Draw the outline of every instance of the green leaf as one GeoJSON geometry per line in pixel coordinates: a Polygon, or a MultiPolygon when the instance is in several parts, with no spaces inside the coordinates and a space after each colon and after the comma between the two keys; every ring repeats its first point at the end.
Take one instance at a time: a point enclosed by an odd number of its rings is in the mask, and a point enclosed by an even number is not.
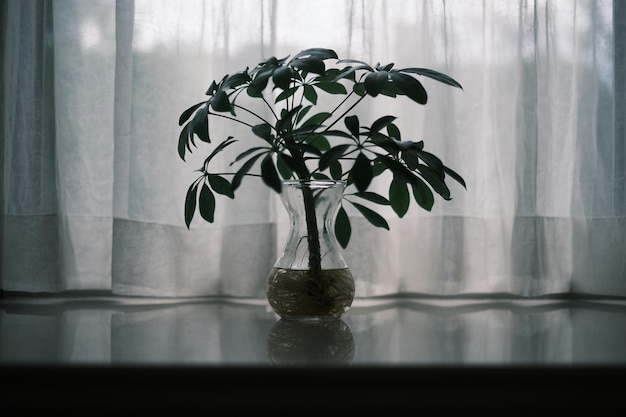
{"type": "MultiPolygon", "coordinates": [[[[339,63],[360,64],[360,65],[354,68],[359,69],[365,69],[369,71],[370,72],[374,72],[374,68],[373,68],[368,64],[366,62],[354,59],[342,59],[337,61],[338,65],[339,63]]],[[[346,68],[350,68],[352,67],[348,67],[346,68]]]]}
{"type": "Polygon", "coordinates": [[[322,82],[338,82],[342,79],[346,78],[345,79],[351,82],[356,82],[355,71],[350,68],[352,67],[346,67],[342,69],[336,68],[331,68],[327,69],[326,73],[315,78],[315,81],[322,82]]]}
{"type": "Polygon", "coordinates": [[[311,174],[311,178],[313,179],[322,180],[327,180],[331,179],[331,178],[324,174],[319,172],[316,172],[311,174]]]}
{"type": "MultiPolygon", "coordinates": [[[[377,139],[375,142],[379,147],[383,149],[387,152],[388,156],[397,157],[401,147],[398,146],[398,142],[388,138],[386,139],[380,140],[380,138],[376,138],[377,139]]],[[[370,138],[373,143],[374,141],[375,137],[371,136],[370,138]]]]}
{"type": "Polygon", "coordinates": [[[364,83],[355,83],[353,87],[353,92],[358,95],[362,97],[363,96],[367,93],[366,90],[364,83]]]}
{"type": "Polygon", "coordinates": [[[206,104],[206,102],[202,102],[194,105],[187,109],[180,115],[179,120],[179,126],[182,126],[186,120],[188,120],[195,111],[201,106],[206,104]]]}
{"type": "Polygon", "coordinates": [[[392,123],[396,118],[395,116],[383,116],[375,121],[371,126],[370,131],[373,132],[378,132],[385,127],[392,123]]]}
{"type": "Polygon", "coordinates": [[[351,116],[345,117],[344,122],[345,125],[350,132],[354,137],[358,137],[359,135],[359,120],[357,115],[353,115],[351,116]]]}
{"type": "Polygon", "coordinates": [[[387,126],[387,132],[388,136],[398,141],[401,141],[401,133],[397,126],[393,123],[389,123],[387,126]]]}
{"type": "Polygon", "coordinates": [[[327,138],[324,136],[315,133],[311,134],[308,134],[305,142],[314,146],[322,152],[324,152],[328,151],[331,147],[329,142],[327,138]]]}
{"type": "Polygon", "coordinates": [[[257,65],[251,72],[252,74],[257,73],[263,71],[270,71],[282,64],[286,58],[283,58],[283,59],[279,61],[275,56],[272,56],[264,60],[257,65]]]}
{"type": "Polygon", "coordinates": [[[300,87],[293,87],[287,89],[283,91],[276,97],[275,102],[275,103],[279,103],[281,101],[285,100],[290,97],[294,95],[298,91],[300,87]]]}
{"type": "Polygon", "coordinates": [[[287,90],[291,83],[292,77],[291,79],[292,72],[291,68],[287,66],[283,66],[278,68],[274,71],[272,75],[272,79],[275,85],[283,90],[287,90]]]}
{"type": "Polygon", "coordinates": [[[420,104],[427,104],[427,92],[419,81],[411,76],[397,71],[393,71],[388,74],[393,82],[403,94],[407,96],[414,101],[420,104]]]}
{"type": "Polygon", "coordinates": [[[300,123],[308,113],[313,107],[313,105],[309,105],[304,107],[303,107],[299,113],[296,119],[296,124],[300,123]]]}
{"type": "Polygon", "coordinates": [[[463,178],[457,173],[451,169],[445,166],[443,168],[446,174],[450,175],[453,179],[459,183],[466,189],[467,189],[466,184],[463,178]]]}
{"type": "Polygon", "coordinates": [[[314,84],[314,87],[318,88],[330,94],[343,94],[343,95],[347,94],[347,90],[346,90],[345,86],[340,83],[336,82],[320,82],[316,84],[314,84]]]}
{"type": "Polygon", "coordinates": [[[422,177],[428,182],[435,192],[439,195],[446,200],[450,200],[450,191],[445,183],[443,179],[440,175],[430,168],[424,165],[420,164],[417,169],[422,177]]]}
{"type": "Polygon", "coordinates": [[[230,182],[221,176],[216,174],[208,174],[208,180],[209,184],[214,191],[219,194],[227,196],[232,199],[234,199],[234,193],[231,186],[230,182]]]}
{"type": "Polygon", "coordinates": [[[417,177],[407,168],[401,163],[387,156],[382,155],[378,157],[377,156],[377,160],[383,163],[386,167],[390,169],[394,175],[394,178],[410,183],[413,183],[417,177]]]}
{"type": "Polygon", "coordinates": [[[421,68],[407,68],[399,70],[399,72],[408,73],[413,73],[421,75],[438,81],[458,88],[463,89],[460,83],[455,80],[449,76],[437,71],[431,69],[421,68]]]}
{"type": "Polygon", "coordinates": [[[231,105],[227,94],[222,90],[218,90],[215,94],[210,100],[211,108],[217,112],[231,112],[231,105]]]}
{"type": "Polygon", "coordinates": [[[430,211],[434,204],[434,197],[432,192],[426,183],[425,183],[418,177],[415,183],[411,184],[413,192],[414,199],[419,206],[428,211],[430,211]]]}
{"type": "Polygon", "coordinates": [[[194,180],[194,182],[188,189],[186,196],[184,208],[185,220],[186,226],[190,229],[190,224],[194,216],[196,208],[197,201],[197,194],[198,182],[194,180]]]}
{"type": "Polygon", "coordinates": [[[215,203],[215,196],[206,183],[204,182],[200,192],[199,199],[199,211],[203,219],[211,223],[214,221],[215,203]]]}
{"type": "Polygon", "coordinates": [[[404,152],[409,151],[413,151],[415,148],[415,142],[411,141],[394,141],[396,140],[392,141],[392,142],[396,148],[396,149],[400,150],[404,152]]]}
{"type": "Polygon", "coordinates": [[[230,145],[236,142],[236,140],[231,136],[229,136],[229,137],[219,144],[205,160],[204,163],[205,168],[211,160],[220,152],[225,148],[230,145]]]}
{"type": "Polygon", "coordinates": [[[373,168],[374,173],[374,177],[375,177],[382,174],[383,173],[387,170],[387,167],[382,163],[378,160],[375,160],[372,166],[373,168]]]}
{"type": "Polygon", "coordinates": [[[251,129],[254,134],[259,137],[270,143],[271,143],[272,139],[271,136],[272,128],[269,124],[265,123],[261,124],[259,124],[252,127],[251,129]]]}
{"type": "Polygon", "coordinates": [[[331,163],[335,161],[340,158],[347,152],[351,145],[347,144],[341,144],[343,145],[338,145],[332,148],[322,155],[319,160],[319,169],[323,171],[329,167],[331,163]]]}
{"type": "Polygon", "coordinates": [[[340,206],[336,217],[334,231],[337,239],[342,248],[346,248],[349,242],[351,235],[351,226],[349,218],[343,206],[340,206]]]}
{"type": "Polygon", "coordinates": [[[319,60],[332,59],[339,59],[335,51],[331,49],[323,48],[308,48],[310,49],[303,50],[294,56],[293,60],[303,57],[309,56],[315,58],[319,60]]]}
{"type": "Polygon", "coordinates": [[[356,142],[356,139],[351,135],[345,132],[338,130],[328,130],[323,132],[325,136],[334,136],[346,138],[351,139],[356,142]]]}
{"type": "Polygon", "coordinates": [[[265,71],[259,72],[251,82],[247,89],[248,95],[252,97],[262,97],[262,91],[267,87],[269,79],[273,73],[270,69],[265,71]]]}
{"type": "MultiPolygon", "coordinates": [[[[290,155],[285,153],[279,153],[278,156],[288,167],[292,172],[305,173],[308,177],[308,169],[305,164],[303,160],[299,158],[297,160],[290,155]]],[[[286,172],[286,171],[282,172],[284,178],[291,178],[291,173],[289,173],[289,176],[285,176],[286,172]]]]}
{"type": "Polygon", "coordinates": [[[377,71],[367,75],[364,81],[365,90],[370,96],[375,97],[384,89],[388,81],[389,77],[389,73],[386,71],[377,71]]]}
{"type": "Polygon", "coordinates": [[[187,149],[190,149],[189,144],[189,124],[187,124],[181,131],[180,136],[179,134],[178,149],[178,153],[180,158],[184,161],[185,161],[185,154],[187,149]]]}
{"type": "Polygon", "coordinates": [[[293,117],[296,116],[302,107],[301,105],[298,105],[287,112],[281,115],[281,117],[276,123],[276,130],[280,132],[282,130],[286,128],[287,128],[287,126],[291,124],[293,117]]]}
{"type": "Polygon", "coordinates": [[[383,196],[373,192],[365,191],[367,192],[359,192],[354,195],[358,197],[380,205],[390,205],[390,201],[386,198],[383,196]]]}
{"type": "Polygon", "coordinates": [[[331,163],[329,168],[330,174],[332,178],[337,180],[341,178],[343,174],[342,167],[341,163],[336,160],[331,163]]]}
{"type": "Polygon", "coordinates": [[[302,154],[309,153],[318,156],[318,157],[322,155],[322,153],[318,147],[309,144],[305,142],[290,141],[284,144],[285,148],[291,151],[295,151],[302,154]]]}
{"type": "Polygon", "coordinates": [[[380,65],[380,64],[375,67],[379,70],[389,71],[393,68],[394,64],[395,63],[390,63],[383,66],[380,65]]]}
{"type": "Polygon", "coordinates": [[[303,93],[305,98],[314,105],[318,103],[317,102],[318,95],[314,88],[312,86],[307,84],[308,85],[304,85],[304,93],[303,93]]]}
{"type": "Polygon", "coordinates": [[[206,95],[210,96],[214,94],[218,87],[214,79],[208,88],[205,93],[206,95]]]}
{"type": "Polygon", "coordinates": [[[424,142],[423,141],[419,141],[417,142],[413,142],[413,149],[417,151],[419,151],[423,150],[424,146],[424,142]]]}
{"type": "Polygon", "coordinates": [[[389,230],[389,226],[385,219],[377,213],[371,209],[360,204],[352,202],[350,202],[369,222],[376,227],[383,228],[389,230]]]}
{"type": "MultiPolygon", "coordinates": [[[[356,67],[348,66],[336,73],[333,70],[334,77],[329,80],[332,82],[337,82],[343,79],[346,79],[353,82],[356,82],[356,78],[355,75],[356,71],[363,69],[370,71],[375,71],[368,65],[361,65],[356,67]]],[[[330,72],[331,70],[327,71],[330,72]]]]}
{"type": "Polygon", "coordinates": [[[281,193],[282,189],[282,185],[278,173],[276,169],[273,161],[270,155],[267,155],[263,160],[261,164],[261,173],[263,182],[278,193],[281,193]]]}
{"type": "Polygon", "coordinates": [[[191,121],[189,126],[193,126],[193,131],[202,141],[210,143],[209,133],[208,114],[208,106],[204,106],[199,109],[191,121]]]}
{"type": "Polygon", "coordinates": [[[390,82],[388,82],[380,93],[382,95],[390,97],[395,98],[399,95],[403,94],[402,93],[394,83],[390,82]]]}
{"type": "Polygon", "coordinates": [[[370,184],[373,178],[373,172],[370,161],[364,153],[360,152],[356,158],[354,164],[352,168],[352,172],[354,183],[358,191],[362,192],[366,191],[370,184]]]}
{"type": "Polygon", "coordinates": [[[299,69],[300,70],[312,73],[319,74],[325,74],[325,65],[322,59],[320,59],[315,56],[312,56],[307,58],[297,58],[291,61],[289,65],[299,69]]]}
{"type": "Polygon", "coordinates": [[[443,176],[444,171],[444,166],[442,162],[438,157],[431,153],[424,151],[416,151],[419,158],[435,171],[439,173],[443,176]]]}
{"type": "Polygon", "coordinates": [[[289,163],[285,160],[290,156],[278,152],[277,157],[277,161],[276,165],[279,172],[282,178],[287,179],[291,178],[293,174],[293,171],[289,163]]]}
{"type": "Polygon", "coordinates": [[[261,151],[266,154],[269,150],[269,148],[267,147],[259,147],[261,146],[257,147],[250,148],[240,153],[230,165],[232,165],[237,162],[238,162],[248,156],[256,152],[261,151]]]}
{"type": "Polygon", "coordinates": [[[303,127],[309,125],[322,125],[328,118],[332,116],[332,114],[328,112],[321,112],[312,116],[308,119],[302,124],[303,127]]]}
{"type": "Polygon", "coordinates": [[[258,158],[264,154],[257,154],[245,162],[242,166],[235,174],[232,181],[231,187],[234,192],[241,184],[243,178],[248,172],[252,167],[258,158]]]}
{"type": "Polygon", "coordinates": [[[407,183],[403,181],[399,181],[394,179],[390,182],[389,195],[389,201],[394,212],[401,218],[407,213],[410,203],[410,194],[408,188],[407,183]]]}
{"type": "Polygon", "coordinates": [[[416,153],[410,150],[407,150],[402,152],[402,159],[410,170],[416,170],[419,164],[419,160],[416,153]]]}
{"type": "Polygon", "coordinates": [[[229,75],[223,79],[221,83],[219,88],[222,90],[234,89],[251,81],[251,79],[247,71],[243,71],[230,75],[229,75]]]}

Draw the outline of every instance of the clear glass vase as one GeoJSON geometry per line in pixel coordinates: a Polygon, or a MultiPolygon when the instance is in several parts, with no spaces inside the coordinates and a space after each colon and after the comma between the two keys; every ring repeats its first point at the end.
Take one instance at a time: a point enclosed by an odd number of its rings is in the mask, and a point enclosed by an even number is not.
{"type": "Polygon", "coordinates": [[[269,303],[275,312],[283,319],[318,321],[339,319],[350,307],[354,298],[354,279],[342,255],[341,250],[334,233],[335,216],[346,185],[346,181],[320,180],[293,180],[283,182],[282,201],[289,214],[291,222],[291,230],[283,250],[268,277],[266,292],[269,303]]]}

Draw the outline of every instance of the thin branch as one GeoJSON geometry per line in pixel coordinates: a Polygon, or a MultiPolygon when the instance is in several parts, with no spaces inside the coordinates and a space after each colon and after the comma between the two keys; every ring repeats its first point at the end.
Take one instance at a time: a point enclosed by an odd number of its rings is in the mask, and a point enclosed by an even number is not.
{"type": "Polygon", "coordinates": [[[333,122],[323,131],[321,132],[322,134],[327,131],[331,128],[338,122],[341,120],[354,108],[365,98],[365,94],[364,96],[360,96],[358,100],[354,103],[333,122]]]}
{"type": "MultiPolygon", "coordinates": [[[[233,104],[233,107],[240,109],[252,115],[260,120],[274,129],[275,129],[274,126],[265,119],[256,113],[242,106],[236,105],[238,104],[233,104]]],[[[253,125],[245,123],[247,125],[251,127],[253,127],[253,125]]],[[[231,119],[236,120],[238,119],[231,118],[231,119]]],[[[226,117],[229,118],[231,117],[226,117]]]]}
{"type": "MultiPolygon", "coordinates": [[[[211,115],[223,118],[242,124],[251,128],[253,127],[253,125],[249,123],[243,121],[233,117],[218,113],[214,113],[209,110],[207,115],[211,115]]],[[[238,107],[240,106],[235,106],[238,107]]]]}
{"type": "Polygon", "coordinates": [[[262,95],[261,97],[263,101],[269,109],[276,120],[278,120],[278,117],[275,112],[273,106],[268,102],[266,98],[262,95]]]}

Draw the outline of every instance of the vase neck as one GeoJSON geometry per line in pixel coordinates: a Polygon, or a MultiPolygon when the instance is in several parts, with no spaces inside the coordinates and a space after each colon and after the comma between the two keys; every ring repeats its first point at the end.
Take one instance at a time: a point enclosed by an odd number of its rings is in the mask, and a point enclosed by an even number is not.
{"type": "Polygon", "coordinates": [[[336,213],[346,185],[345,181],[284,181],[281,199],[290,216],[291,224],[290,235],[283,251],[275,266],[302,269],[328,269],[345,267],[345,262],[341,255],[340,248],[334,233],[334,222],[336,213]]]}

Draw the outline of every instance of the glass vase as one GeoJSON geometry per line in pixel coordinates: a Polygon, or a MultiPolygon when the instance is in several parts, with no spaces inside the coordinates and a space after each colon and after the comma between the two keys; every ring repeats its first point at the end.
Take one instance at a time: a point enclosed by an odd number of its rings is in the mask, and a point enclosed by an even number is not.
{"type": "Polygon", "coordinates": [[[316,321],[337,320],[349,309],[354,298],[354,280],[341,252],[341,248],[334,234],[334,223],[337,210],[346,186],[346,181],[322,180],[292,180],[283,182],[281,199],[290,216],[291,227],[289,236],[281,253],[268,277],[266,291],[268,301],[273,309],[282,319],[316,321]]]}

